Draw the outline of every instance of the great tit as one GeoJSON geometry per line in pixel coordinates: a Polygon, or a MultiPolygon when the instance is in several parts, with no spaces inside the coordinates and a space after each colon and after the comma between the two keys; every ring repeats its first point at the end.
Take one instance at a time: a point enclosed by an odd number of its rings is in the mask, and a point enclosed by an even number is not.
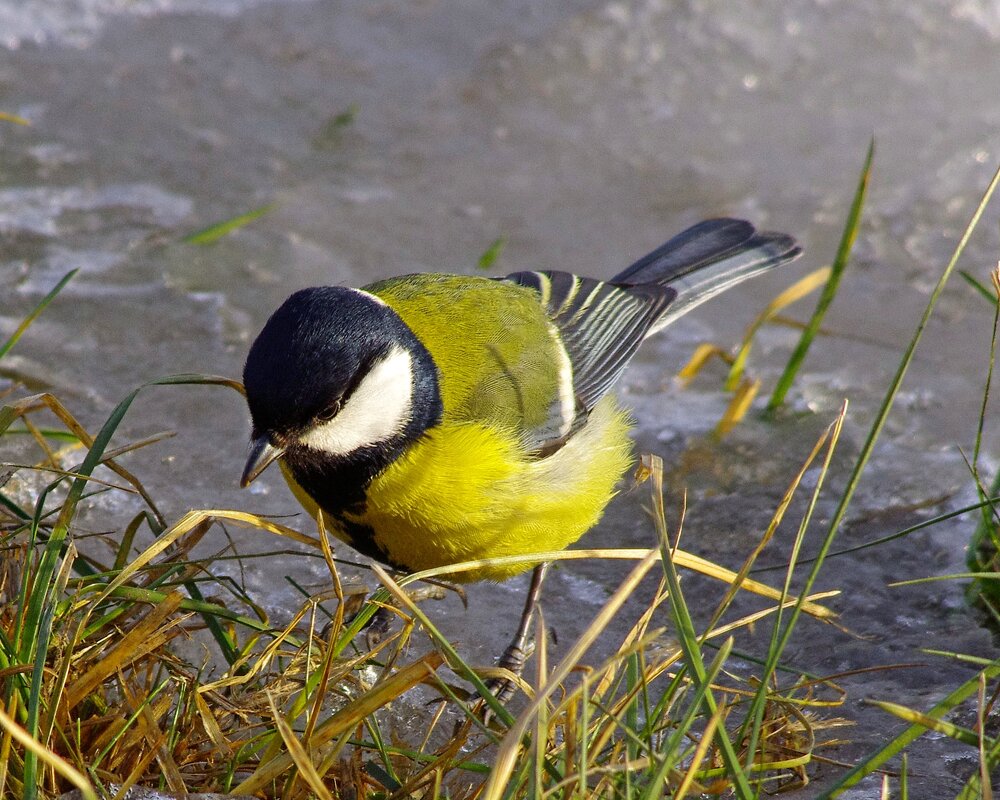
{"type": "MultiPolygon", "coordinates": [[[[564,549],[597,523],[632,459],[628,415],[608,393],[644,339],[719,292],[801,254],[789,235],[757,232],[746,220],[712,219],[690,227],[606,282],[555,271],[517,272],[498,279],[447,274],[412,274],[371,283],[363,288],[317,287],[294,292],[272,315],[250,348],[242,376],[253,426],[249,454],[240,484],[245,487],[276,459],[295,496],[314,517],[321,508],[327,528],[354,549],[407,573],[465,561],[564,549]]],[[[452,576],[457,580],[504,579],[526,569],[527,565],[484,567],[452,576]]]]}

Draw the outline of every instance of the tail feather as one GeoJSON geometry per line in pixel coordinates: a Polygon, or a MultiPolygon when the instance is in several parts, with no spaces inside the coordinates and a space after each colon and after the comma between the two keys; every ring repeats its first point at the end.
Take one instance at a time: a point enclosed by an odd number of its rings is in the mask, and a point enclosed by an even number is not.
{"type": "Polygon", "coordinates": [[[645,283],[669,284],[673,279],[742,249],[754,236],[756,231],[753,225],[747,221],[727,218],[705,220],[686,229],[631,265],[611,279],[612,283],[633,285],[645,283]]]}
{"type": "Polygon", "coordinates": [[[649,330],[647,336],[653,334],[705,301],[743,281],[800,256],[801,249],[792,237],[778,233],[757,233],[749,222],[733,219],[715,219],[702,222],[682,232],[614,277],[611,282],[620,285],[658,284],[670,286],[678,295],[649,330]]]}

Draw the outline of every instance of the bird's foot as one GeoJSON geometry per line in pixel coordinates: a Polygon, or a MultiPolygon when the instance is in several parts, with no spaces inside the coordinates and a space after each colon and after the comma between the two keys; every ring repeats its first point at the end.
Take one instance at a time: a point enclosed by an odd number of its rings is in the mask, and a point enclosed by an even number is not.
{"type": "Polygon", "coordinates": [[[365,629],[365,639],[369,650],[373,650],[384,638],[389,631],[396,615],[393,608],[386,606],[381,606],[376,611],[369,621],[365,629]]]}
{"type": "Polygon", "coordinates": [[[498,662],[497,667],[510,673],[513,677],[495,677],[486,681],[486,686],[498,701],[502,704],[506,704],[515,694],[518,688],[518,682],[522,675],[527,660],[534,651],[534,643],[514,641],[506,649],[498,662]]]}

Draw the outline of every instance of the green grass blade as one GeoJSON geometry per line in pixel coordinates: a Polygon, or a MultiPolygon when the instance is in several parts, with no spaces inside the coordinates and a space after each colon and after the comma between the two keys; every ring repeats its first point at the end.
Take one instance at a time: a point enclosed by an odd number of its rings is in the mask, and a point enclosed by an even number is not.
{"type": "MultiPolygon", "coordinates": [[[[21,581],[18,604],[19,623],[17,627],[15,641],[19,663],[24,664],[31,663],[37,650],[37,639],[44,629],[42,618],[50,590],[52,572],[45,569],[45,564],[58,560],[60,547],[52,546],[50,537],[35,568],[30,573],[30,580],[21,581]]],[[[33,547],[40,539],[41,522],[44,515],[44,507],[48,497],[62,482],[61,478],[42,489],[37,499],[30,526],[29,547],[33,547]]]]}
{"type": "Polygon", "coordinates": [[[774,413],[783,403],[830,306],[836,294],[842,276],[848,262],[858,231],[863,206],[871,173],[875,147],[874,136],[870,143],[862,172],[829,278],[821,293],[816,309],[803,331],[798,343],[777,383],[766,408],[766,413],[774,413]]]}
{"type": "MultiPolygon", "coordinates": [[[[654,524],[657,530],[662,555],[661,560],[666,577],[671,614],[677,629],[678,638],[684,653],[684,660],[696,689],[705,687],[704,704],[710,715],[715,715],[718,710],[718,704],[708,684],[708,671],[702,657],[701,649],[691,616],[681,592],[679,576],[673,563],[663,504],[662,467],[661,461],[658,469],[654,469],[651,479],[653,483],[654,524]]],[[[734,746],[724,726],[718,726],[715,734],[722,759],[727,771],[727,778],[732,781],[732,790],[740,800],[753,800],[756,796],[750,784],[734,746]]]]}
{"type": "Polygon", "coordinates": [[[686,753],[683,746],[697,718],[701,716],[706,693],[725,666],[731,654],[734,640],[731,636],[725,640],[711,663],[706,670],[706,680],[695,687],[693,695],[689,701],[684,715],[674,723],[675,730],[657,755],[662,760],[638,800],[655,800],[662,795],[663,788],[671,771],[679,766],[686,753]]]}
{"type": "Polygon", "coordinates": [[[477,263],[477,269],[484,271],[491,269],[499,258],[506,244],[506,238],[502,236],[495,239],[480,256],[477,263]]]}
{"type": "MultiPolygon", "coordinates": [[[[828,559],[845,555],[879,546],[893,540],[905,537],[925,528],[932,527],[950,519],[978,510],[991,503],[1000,502],[1000,487],[999,485],[985,502],[977,502],[922,521],[899,531],[853,546],[831,552],[825,557],[828,559]]],[[[753,575],[757,575],[768,572],[786,569],[786,565],[780,564],[775,566],[757,567],[750,571],[753,575]]],[[[803,565],[813,563],[814,558],[801,559],[799,564],[803,565]]]]}
{"type": "MultiPolygon", "coordinates": [[[[169,376],[151,381],[130,392],[115,408],[100,430],[76,473],[79,477],[74,479],[63,502],[39,562],[34,578],[34,589],[28,598],[24,627],[29,635],[20,642],[19,651],[25,664],[34,651],[35,644],[31,632],[36,629],[41,616],[47,590],[50,585],[78,504],[83,496],[89,477],[100,463],[112,437],[135,399],[143,388],[160,385],[187,385],[194,384],[225,385],[234,388],[235,383],[229,379],[212,376],[186,374],[169,376]]],[[[44,504],[45,492],[38,501],[44,504]]],[[[0,409],[0,422],[2,422],[2,409],[0,409]]],[[[37,515],[41,516],[41,504],[37,515]]]]}
{"type": "MultiPolygon", "coordinates": [[[[439,649],[453,671],[474,686],[477,692],[484,699],[498,719],[508,728],[514,723],[514,718],[510,712],[494,698],[485,683],[465,661],[444,635],[440,633],[423,611],[403,594],[396,595],[397,585],[384,571],[376,567],[375,572],[386,586],[393,587],[385,591],[391,591],[398,601],[402,601],[408,610],[420,623],[424,630],[439,649]]],[[[363,627],[364,623],[358,624],[359,613],[342,635],[342,641],[350,641],[363,627]]],[[[373,601],[379,594],[375,593],[372,597],[373,601]]],[[[369,601],[368,605],[375,605],[369,601]]]]}
{"type": "MultiPolygon", "coordinates": [[[[982,742],[977,741],[976,745],[979,749],[981,761],[980,769],[970,776],[960,793],[956,796],[956,800],[978,800],[993,796],[984,790],[990,774],[994,771],[1000,759],[1000,738],[991,739],[984,737],[982,742]]],[[[980,715],[979,724],[981,729],[983,721],[980,715]]]]}
{"type": "Polygon", "coordinates": [[[0,360],[4,357],[17,342],[35,320],[77,273],[79,269],[75,269],[68,272],[56,285],[23,320],[14,332],[3,345],[0,345],[0,360]]]}
{"type": "Polygon", "coordinates": [[[971,747],[978,747],[980,742],[977,732],[969,728],[942,719],[932,714],[921,712],[904,705],[888,701],[870,700],[865,704],[875,706],[883,711],[904,721],[920,725],[927,729],[948,737],[958,742],[971,747]]]}
{"type": "Polygon", "coordinates": [[[351,103],[345,110],[334,115],[328,125],[335,129],[339,129],[347,127],[354,123],[360,111],[359,105],[355,103],[351,103]]]}
{"type": "Polygon", "coordinates": [[[150,706],[156,698],[170,683],[170,679],[165,679],[158,684],[136,707],[125,721],[121,728],[95,756],[91,765],[92,768],[99,767],[118,742],[133,731],[135,723],[145,710],[150,706]]]}
{"type": "Polygon", "coordinates": [[[372,741],[372,750],[378,754],[381,762],[368,761],[365,766],[366,771],[384,787],[392,791],[397,791],[402,785],[401,780],[394,767],[387,743],[379,725],[377,715],[370,715],[363,721],[372,741]]]}
{"type": "MultiPolygon", "coordinates": [[[[60,442],[70,443],[70,444],[79,442],[79,438],[70,431],[64,430],[45,428],[39,428],[38,433],[48,439],[60,442]]],[[[30,436],[34,433],[26,428],[6,429],[6,435],[15,435],[30,436]]]]}
{"type": "MultiPolygon", "coordinates": [[[[991,560],[995,558],[999,549],[994,541],[997,532],[991,512],[995,504],[1000,498],[1000,470],[995,474],[988,492],[989,498],[976,505],[983,510],[970,542],[966,556],[966,564],[972,571],[978,571],[989,567],[991,560]]],[[[987,585],[978,581],[969,587],[969,597],[975,598],[987,595],[995,597],[996,591],[986,591],[987,585]]],[[[977,483],[977,491],[982,491],[977,483]]]]}
{"type": "MultiPolygon", "coordinates": [[[[967,550],[966,563],[973,570],[984,570],[995,566],[1000,544],[998,540],[995,518],[996,510],[987,500],[987,490],[983,485],[979,469],[981,447],[995,364],[1000,316],[1000,277],[995,271],[992,276],[994,283],[994,312],[987,371],[977,427],[971,467],[979,498],[982,503],[980,518],[967,550]]],[[[996,601],[998,592],[996,581],[985,582],[976,580],[968,588],[968,597],[975,599],[980,595],[985,595],[987,599],[996,601]]],[[[995,475],[989,494],[995,494],[995,487],[1000,486],[1000,471],[995,475]]]]}
{"type": "MultiPolygon", "coordinates": [[[[220,622],[218,617],[211,613],[200,613],[201,617],[213,638],[220,649],[221,653],[227,664],[232,668],[239,656],[238,648],[220,622]]],[[[197,585],[194,581],[185,581],[183,585],[193,601],[209,606],[197,585]]]]}
{"type": "MultiPolygon", "coordinates": [[[[274,626],[266,622],[231,610],[221,605],[208,601],[185,598],[177,607],[183,611],[192,611],[203,617],[211,617],[228,621],[261,633],[271,633],[275,631],[274,626]]],[[[169,592],[151,590],[143,587],[121,586],[108,593],[109,597],[128,600],[151,605],[156,605],[166,600],[169,592]]],[[[83,632],[84,637],[90,636],[126,611],[126,608],[109,614],[97,620],[83,632]]],[[[300,640],[290,637],[285,640],[292,646],[300,646],[300,640]]],[[[96,584],[91,588],[96,592],[100,592],[104,587],[100,584],[96,584]]]]}
{"type": "Polygon", "coordinates": [[[998,299],[996,293],[988,288],[980,281],[969,272],[965,270],[959,270],[958,274],[980,294],[994,306],[998,305],[998,299]]]}
{"type": "MultiPolygon", "coordinates": [[[[40,721],[46,701],[43,695],[43,681],[48,661],[49,640],[52,636],[58,598],[64,592],[74,557],[71,551],[65,558],[55,580],[41,588],[36,583],[32,593],[42,594],[43,609],[36,629],[31,631],[31,638],[34,648],[30,688],[25,706],[26,716],[25,730],[35,740],[44,742],[39,736],[40,721]]],[[[25,750],[24,767],[25,800],[36,800],[39,782],[36,778],[39,756],[32,750],[25,750]]],[[[29,663],[26,658],[22,663],[29,663]]]]}
{"type": "Polygon", "coordinates": [[[203,245],[212,244],[231,232],[245,226],[273,210],[276,204],[269,204],[239,215],[216,223],[185,236],[181,241],[188,244],[203,245]]]}
{"type": "Polygon", "coordinates": [[[13,516],[25,522],[30,520],[30,515],[14,502],[0,492],[0,505],[5,509],[13,516]]]}
{"type": "MultiPolygon", "coordinates": [[[[25,728],[32,737],[37,739],[39,723],[43,703],[42,692],[42,682],[47,656],[49,639],[51,635],[55,608],[54,598],[46,591],[46,601],[37,628],[32,638],[35,650],[30,689],[26,704],[27,718],[25,728]]],[[[29,750],[24,754],[24,781],[25,785],[24,800],[33,800],[37,797],[38,781],[36,775],[38,760],[36,753],[29,750]]]]}

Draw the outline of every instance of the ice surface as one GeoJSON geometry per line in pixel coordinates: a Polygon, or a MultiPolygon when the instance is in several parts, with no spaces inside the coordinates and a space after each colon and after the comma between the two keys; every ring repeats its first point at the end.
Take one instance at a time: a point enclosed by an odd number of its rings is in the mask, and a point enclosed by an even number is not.
{"type": "MultiPolygon", "coordinates": [[[[728,214],[796,235],[807,249],[802,261],[707,304],[641,350],[620,388],[637,421],[636,448],[665,456],[671,513],[688,493],[684,546],[736,568],[756,541],[810,450],[848,398],[848,422],[805,545],[813,554],[924,305],[999,158],[1000,12],[995,2],[772,0],[749,4],[667,0],[335,3],[304,0],[0,0],[0,111],[29,118],[27,127],[0,120],[0,282],[17,290],[0,297],[0,318],[7,333],[68,268],[84,270],[3,365],[60,392],[90,426],[100,425],[122,394],[154,376],[189,370],[239,376],[248,340],[289,291],[310,284],[354,284],[420,269],[475,273],[478,256],[500,235],[506,242],[496,270],[551,268],[607,277],[699,218],[728,214]],[[876,134],[875,170],[853,262],[783,415],[766,423],[755,414],[720,442],[711,433],[728,400],[717,361],[684,390],[673,377],[700,341],[731,348],[766,302],[792,281],[832,260],[868,141],[876,134]],[[270,213],[207,248],[183,243],[186,232],[273,203],[270,213]]],[[[989,355],[992,306],[956,279],[935,313],[833,549],[856,547],[972,501],[976,495],[964,458],[972,453],[989,355]]],[[[892,588],[890,582],[958,570],[973,519],[946,522],[882,548],[852,552],[829,561],[820,587],[844,589],[835,604],[851,634],[807,623],[788,660],[815,673],[927,661],[924,645],[989,656],[993,645],[963,604],[958,581],[892,588]]],[[[145,391],[127,418],[122,437],[175,429],[177,438],[131,457],[130,465],[171,515],[196,507],[238,507],[276,515],[298,511],[276,474],[265,474],[251,493],[236,490],[250,425],[241,399],[226,390],[172,388],[145,391]]],[[[937,659],[932,665],[848,677],[856,743],[835,756],[848,761],[870,752],[891,723],[856,699],[871,694],[925,707],[966,673],[937,659]]],[[[481,664],[504,647],[524,582],[472,587],[467,611],[455,600],[428,611],[481,664]]],[[[567,643],[587,624],[580,600],[615,587],[627,566],[582,561],[560,566],[546,601],[546,619],[567,643]]],[[[654,543],[643,487],[623,491],[583,545],[641,547],[654,543]]],[[[752,349],[748,370],[764,385],[759,410],[798,335],[788,326],[765,329],[752,349]]],[[[321,585],[323,564],[289,556],[232,572],[256,589],[286,584],[287,573],[321,585]]],[[[973,238],[960,266],[987,282],[1000,247],[995,205],[973,238]]],[[[955,796],[946,741],[920,750],[922,797],[955,796]]],[[[814,466],[766,558],[779,566],[818,474],[814,466]]],[[[1000,435],[989,411],[984,431],[984,472],[996,467],[1000,435]]],[[[721,587],[685,577],[707,616],[721,587]]],[[[248,552],[274,546],[268,536],[245,533],[237,544],[248,552]]],[[[296,598],[284,588],[271,609],[279,616],[296,598]]],[[[787,311],[802,320],[814,305],[811,297],[787,311]]],[[[850,796],[878,797],[875,780],[850,796]]]]}
{"type": "Polygon", "coordinates": [[[93,43],[110,17],[118,15],[148,16],[179,13],[194,13],[231,16],[257,5],[275,0],[4,0],[0,5],[0,45],[12,49],[29,44],[65,44],[77,47],[86,47],[93,43]]]}

